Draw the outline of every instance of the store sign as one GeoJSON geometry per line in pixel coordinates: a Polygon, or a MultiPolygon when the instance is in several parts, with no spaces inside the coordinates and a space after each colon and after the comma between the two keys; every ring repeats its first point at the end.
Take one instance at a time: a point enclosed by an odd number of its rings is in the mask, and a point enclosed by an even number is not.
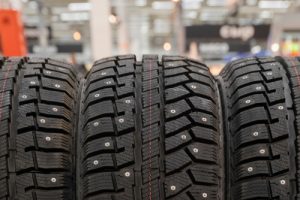
{"type": "Polygon", "coordinates": [[[213,25],[205,24],[203,25],[198,25],[188,26],[185,28],[186,32],[186,37],[187,41],[194,41],[209,40],[218,41],[231,40],[244,41],[248,41],[251,39],[267,40],[270,32],[270,25],[268,24],[256,25],[250,25],[242,26],[235,24],[213,25]]]}
{"type": "Polygon", "coordinates": [[[222,25],[219,32],[221,37],[225,39],[240,39],[244,41],[250,40],[249,39],[254,37],[255,33],[255,29],[254,26],[240,26],[222,25]]]}

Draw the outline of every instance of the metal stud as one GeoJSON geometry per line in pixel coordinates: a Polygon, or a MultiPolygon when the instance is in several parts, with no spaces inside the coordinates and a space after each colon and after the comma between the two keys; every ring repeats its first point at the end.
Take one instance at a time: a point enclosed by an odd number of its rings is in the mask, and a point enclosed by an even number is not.
{"type": "Polygon", "coordinates": [[[32,85],[35,85],[37,83],[34,81],[30,81],[31,86],[32,85]]]}
{"type": "Polygon", "coordinates": [[[118,121],[120,122],[118,123],[123,123],[124,122],[124,118],[120,118],[118,121]]]}
{"type": "Polygon", "coordinates": [[[98,165],[99,163],[99,161],[98,160],[94,160],[93,163],[94,165],[98,165]]]}
{"type": "Polygon", "coordinates": [[[253,167],[248,167],[247,171],[248,169],[248,172],[252,172],[253,171],[253,167]]]}
{"type": "Polygon", "coordinates": [[[104,147],[109,147],[111,145],[110,142],[106,142],[104,145],[106,146],[104,147]]]}
{"type": "Polygon", "coordinates": [[[244,102],[247,104],[251,103],[251,99],[250,101],[249,99],[244,102]]]}
{"type": "Polygon", "coordinates": [[[106,75],[107,73],[106,72],[102,72],[101,75],[106,75]]]}
{"type": "Polygon", "coordinates": [[[256,137],[260,134],[256,131],[255,132],[254,131],[252,135],[256,137]]]}
{"type": "Polygon", "coordinates": [[[94,122],[93,125],[95,127],[99,126],[99,122],[94,122]]]}
{"type": "Polygon", "coordinates": [[[265,154],[266,150],[265,152],[265,149],[262,149],[258,152],[261,154],[265,154]]]}
{"type": "Polygon", "coordinates": [[[204,117],[203,116],[202,121],[207,122],[207,118],[204,117]]]}
{"type": "Polygon", "coordinates": [[[242,77],[243,80],[248,79],[248,76],[246,75],[242,77]]]}
{"type": "Polygon", "coordinates": [[[286,183],[286,181],[284,180],[280,180],[280,184],[283,185],[287,184],[286,183]]]}
{"type": "Polygon", "coordinates": [[[42,123],[46,123],[46,120],[44,119],[40,119],[41,124],[42,123]]]}
{"type": "Polygon", "coordinates": [[[261,90],[263,88],[261,86],[257,86],[256,89],[257,90],[261,90]]]}
{"type": "Polygon", "coordinates": [[[124,173],[125,177],[130,177],[131,175],[132,174],[128,171],[124,173]]]}
{"type": "Polygon", "coordinates": [[[47,136],[46,138],[45,136],[45,140],[49,142],[50,140],[51,142],[51,137],[47,136]]]}
{"type": "Polygon", "coordinates": [[[132,101],[128,99],[126,100],[125,101],[126,104],[130,104],[131,102],[132,101]]]}
{"type": "Polygon", "coordinates": [[[184,140],[188,139],[187,138],[187,136],[185,135],[181,135],[181,139],[184,140]]]}
{"type": "Polygon", "coordinates": [[[93,96],[97,98],[101,95],[97,93],[98,94],[96,94],[93,96]]]}
{"type": "Polygon", "coordinates": [[[279,111],[280,110],[283,110],[285,108],[282,106],[278,106],[279,111]]]}
{"type": "Polygon", "coordinates": [[[273,73],[271,72],[267,72],[267,75],[271,76],[273,73]]]}
{"type": "Polygon", "coordinates": [[[208,196],[208,194],[206,193],[202,193],[202,197],[207,198],[208,196]]]}
{"type": "Polygon", "coordinates": [[[55,85],[56,88],[60,88],[62,86],[58,84],[55,84],[55,85]]]}
{"type": "Polygon", "coordinates": [[[192,90],[193,89],[194,89],[198,88],[194,85],[191,85],[192,90]]]}
{"type": "Polygon", "coordinates": [[[168,66],[171,67],[175,66],[174,63],[168,63],[168,66]]]}
{"type": "Polygon", "coordinates": [[[21,96],[23,99],[27,99],[27,95],[23,95],[21,96]]]}
{"type": "Polygon", "coordinates": [[[107,82],[104,83],[108,85],[112,83],[111,81],[107,81],[107,82]]]}
{"type": "Polygon", "coordinates": [[[45,71],[46,74],[51,74],[53,72],[49,71],[45,71]]]}
{"type": "Polygon", "coordinates": [[[169,111],[173,114],[177,113],[176,112],[176,111],[177,110],[173,109],[169,111]]]}
{"type": "Polygon", "coordinates": [[[193,152],[196,153],[198,153],[199,149],[198,151],[198,148],[193,148],[193,152]]]}
{"type": "Polygon", "coordinates": [[[53,110],[51,111],[57,112],[59,110],[55,107],[51,109],[53,110]]]}
{"type": "Polygon", "coordinates": [[[169,188],[173,191],[175,191],[176,190],[176,186],[173,185],[169,188]]]}
{"type": "Polygon", "coordinates": [[[51,182],[55,183],[57,181],[56,178],[51,178],[51,182]]]}

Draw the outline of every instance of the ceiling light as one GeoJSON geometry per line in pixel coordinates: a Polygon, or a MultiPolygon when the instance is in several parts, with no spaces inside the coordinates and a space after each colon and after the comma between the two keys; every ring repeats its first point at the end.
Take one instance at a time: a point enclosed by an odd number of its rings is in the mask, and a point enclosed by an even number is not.
{"type": "Polygon", "coordinates": [[[172,45],[168,42],[165,42],[163,46],[164,50],[166,51],[170,51],[172,49],[172,45]]]}
{"type": "Polygon", "coordinates": [[[138,6],[146,6],[147,4],[147,0],[135,0],[135,5],[138,6]]]}
{"type": "Polygon", "coordinates": [[[257,45],[251,48],[251,53],[254,54],[259,54],[257,53],[261,52],[262,49],[261,46],[257,45]]]}
{"type": "Polygon", "coordinates": [[[162,1],[154,1],[152,4],[152,8],[156,10],[169,10],[174,9],[174,4],[173,2],[169,2],[165,1],[166,2],[162,1]]]}
{"type": "Polygon", "coordinates": [[[116,16],[112,14],[110,16],[109,14],[108,21],[112,24],[117,24],[118,21],[117,16],[116,16]]]}
{"type": "Polygon", "coordinates": [[[227,5],[227,1],[225,0],[207,0],[207,5],[210,6],[226,6],[227,5]]]}
{"type": "Polygon", "coordinates": [[[89,20],[89,13],[85,12],[75,12],[71,13],[61,13],[60,18],[63,21],[85,21],[89,20]]]}
{"type": "Polygon", "coordinates": [[[263,0],[259,1],[259,5],[258,3],[259,8],[272,9],[277,9],[275,8],[281,9],[285,9],[289,7],[291,3],[290,1],[286,1],[274,0],[263,0]]]}
{"type": "Polygon", "coordinates": [[[188,9],[192,10],[193,9],[195,10],[200,9],[201,5],[201,2],[204,0],[182,0],[182,5],[183,9],[188,9]]]}
{"type": "Polygon", "coordinates": [[[80,41],[81,39],[81,33],[77,31],[73,33],[73,39],[76,41],[80,41]]]}
{"type": "Polygon", "coordinates": [[[184,15],[185,18],[194,19],[197,17],[198,13],[197,11],[187,11],[189,12],[185,12],[184,15]]]}
{"type": "Polygon", "coordinates": [[[259,17],[261,18],[268,19],[273,17],[273,13],[269,11],[264,11],[260,13],[259,17]]]}
{"type": "Polygon", "coordinates": [[[271,50],[274,52],[278,52],[279,51],[280,45],[277,43],[273,43],[271,47],[271,50]]]}
{"type": "Polygon", "coordinates": [[[255,6],[257,4],[257,0],[248,0],[246,1],[247,5],[251,6],[255,6]]]}
{"type": "Polygon", "coordinates": [[[91,4],[89,3],[72,3],[68,4],[68,9],[71,11],[82,11],[91,10],[91,4]]]}
{"type": "Polygon", "coordinates": [[[28,7],[34,10],[38,9],[39,5],[38,6],[38,2],[34,1],[29,1],[28,3],[28,7]]]}

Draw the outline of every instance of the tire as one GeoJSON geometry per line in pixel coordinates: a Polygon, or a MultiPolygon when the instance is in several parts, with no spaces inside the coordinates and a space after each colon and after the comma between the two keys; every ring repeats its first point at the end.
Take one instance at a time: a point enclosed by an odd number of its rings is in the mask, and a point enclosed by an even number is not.
{"type": "Polygon", "coordinates": [[[225,125],[226,161],[227,159],[226,170],[227,179],[226,182],[227,199],[238,200],[269,199],[278,199],[282,200],[291,199],[295,199],[298,190],[296,180],[297,165],[296,154],[298,150],[296,134],[295,119],[295,112],[299,106],[296,98],[299,93],[296,89],[299,87],[294,73],[290,67],[287,71],[279,58],[276,60],[273,58],[249,58],[235,61],[227,65],[219,78],[219,83],[222,88],[224,118],[227,122],[225,125]]]}
{"type": "Polygon", "coordinates": [[[71,65],[50,59],[32,58],[0,58],[0,199],[3,200],[31,200],[76,199],[73,194],[74,186],[74,148],[73,141],[75,134],[75,111],[78,84],[75,73],[71,65]]]}
{"type": "Polygon", "coordinates": [[[221,134],[222,126],[219,115],[219,99],[216,82],[205,65],[183,57],[171,56],[163,56],[161,63],[156,55],[145,55],[140,63],[133,55],[128,55],[108,58],[97,61],[87,76],[83,89],[81,109],[81,121],[79,134],[80,140],[78,152],[78,167],[80,175],[80,182],[77,187],[82,200],[117,200],[121,199],[135,200],[150,199],[155,200],[176,199],[180,200],[207,199],[223,199],[222,188],[222,162],[223,158],[221,134]]]}

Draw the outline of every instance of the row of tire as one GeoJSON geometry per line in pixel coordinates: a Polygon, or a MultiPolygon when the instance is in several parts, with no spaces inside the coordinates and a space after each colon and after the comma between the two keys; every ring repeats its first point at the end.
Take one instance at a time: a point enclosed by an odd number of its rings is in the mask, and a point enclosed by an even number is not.
{"type": "Polygon", "coordinates": [[[183,200],[242,200],[275,199],[279,200],[300,199],[300,179],[299,175],[300,163],[300,58],[252,58],[233,61],[226,66],[218,77],[213,77],[210,73],[208,67],[197,61],[178,56],[163,56],[161,60],[157,55],[145,55],[139,62],[133,54],[107,58],[97,61],[85,77],[81,78],[72,65],[51,59],[33,58],[0,58],[0,200],[162,200],[166,199],[183,200]]]}

